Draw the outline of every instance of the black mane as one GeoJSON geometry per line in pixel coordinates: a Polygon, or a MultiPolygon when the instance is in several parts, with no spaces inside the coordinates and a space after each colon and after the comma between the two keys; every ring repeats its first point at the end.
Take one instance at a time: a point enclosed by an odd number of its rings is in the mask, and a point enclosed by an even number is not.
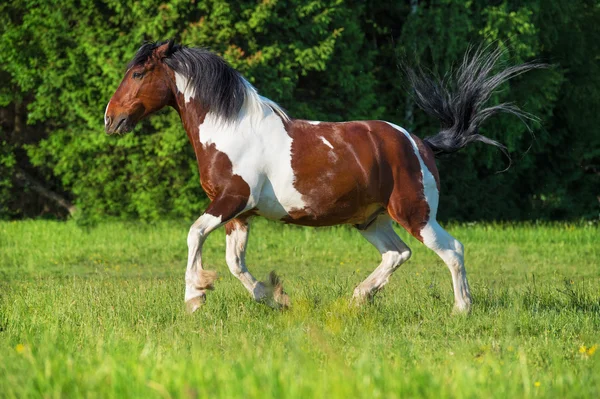
{"type": "Polygon", "coordinates": [[[167,43],[168,48],[162,61],[175,72],[180,74],[188,79],[188,83],[194,92],[194,97],[198,100],[209,110],[225,120],[234,120],[238,115],[248,94],[248,85],[240,74],[227,63],[224,59],[204,48],[192,48],[175,44],[172,40],[167,41],[146,43],[140,47],[133,59],[128,65],[128,69],[134,66],[144,64],[152,54],[155,49],[167,43]]]}

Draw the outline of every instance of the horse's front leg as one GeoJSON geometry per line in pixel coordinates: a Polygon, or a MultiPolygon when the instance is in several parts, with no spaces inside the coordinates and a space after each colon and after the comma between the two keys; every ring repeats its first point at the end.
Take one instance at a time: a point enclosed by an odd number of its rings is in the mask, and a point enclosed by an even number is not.
{"type": "Polygon", "coordinates": [[[187,268],[185,276],[186,285],[185,294],[185,301],[188,312],[192,313],[196,310],[205,302],[207,290],[213,289],[213,284],[216,278],[216,272],[204,270],[202,263],[202,246],[208,235],[213,231],[233,218],[247,206],[247,201],[238,196],[230,195],[222,195],[211,203],[203,215],[201,215],[191,227],[187,236],[188,253],[187,268]]]}
{"type": "Polygon", "coordinates": [[[289,299],[283,290],[282,285],[278,278],[273,271],[270,276],[269,282],[265,283],[258,281],[248,270],[245,263],[245,257],[246,249],[249,233],[249,224],[246,218],[235,218],[226,224],[226,262],[232,274],[239,279],[246,289],[256,301],[265,302],[274,307],[287,307],[289,304],[289,299]]]}

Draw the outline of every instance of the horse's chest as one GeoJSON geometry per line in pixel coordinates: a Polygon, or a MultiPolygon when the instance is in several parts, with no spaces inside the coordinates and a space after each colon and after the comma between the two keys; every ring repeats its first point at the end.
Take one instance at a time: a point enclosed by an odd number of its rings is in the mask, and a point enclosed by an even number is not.
{"type": "Polygon", "coordinates": [[[215,143],[203,145],[203,150],[199,158],[199,168],[201,184],[208,197],[212,200],[222,195],[229,193],[233,195],[249,198],[251,194],[251,188],[248,183],[239,175],[235,173],[235,166],[231,159],[227,153],[218,149],[215,143]]]}
{"type": "Polygon", "coordinates": [[[280,219],[296,209],[303,209],[306,205],[301,195],[294,186],[295,175],[292,166],[292,140],[288,135],[279,119],[269,128],[265,128],[259,137],[243,130],[230,134],[220,131],[213,134],[201,134],[203,152],[208,155],[201,170],[201,178],[203,186],[212,199],[222,195],[238,195],[239,190],[247,192],[247,210],[254,209],[261,215],[273,219],[280,219]]]}

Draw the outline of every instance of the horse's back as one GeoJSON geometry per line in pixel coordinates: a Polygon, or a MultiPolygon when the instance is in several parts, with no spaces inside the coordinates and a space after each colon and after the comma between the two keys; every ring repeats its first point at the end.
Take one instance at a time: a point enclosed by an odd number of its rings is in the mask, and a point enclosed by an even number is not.
{"type": "MultiPolygon", "coordinates": [[[[297,180],[301,178],[322,180],[328,176],[332,179],[334,177],[342,182],[357,184],[363,188],[370,188],[375,183],[379,186],[389,186],[393,178],[403,175],[421,175],[420,157],[435,176],[437,172],[431,151],[422,140],[403,129],[388,122],[376,120],[341,122],[315,122],[299,120],[291,122],[287,129],[288,133],[292,139],[292,162],[297,180]]],[[[311,181],[306,181],[307,186],[311,181]]]]}

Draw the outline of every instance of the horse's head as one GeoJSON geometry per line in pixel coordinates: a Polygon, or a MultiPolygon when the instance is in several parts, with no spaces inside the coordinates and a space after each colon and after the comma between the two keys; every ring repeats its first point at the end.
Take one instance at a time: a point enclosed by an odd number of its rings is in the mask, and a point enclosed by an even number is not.
{"type": "Polygon", "coordinates": [[[161,61],[168,57],[174,49],[173,41],[158,45],[149,43],[142,46],[130,64],[121,83],[107,105],[105,116],[105,129],[107,134],[129,132],[143,118],[174,102],[174,96],[172,86],[172,78],[169,74],[168,67],[161,61]]]}

